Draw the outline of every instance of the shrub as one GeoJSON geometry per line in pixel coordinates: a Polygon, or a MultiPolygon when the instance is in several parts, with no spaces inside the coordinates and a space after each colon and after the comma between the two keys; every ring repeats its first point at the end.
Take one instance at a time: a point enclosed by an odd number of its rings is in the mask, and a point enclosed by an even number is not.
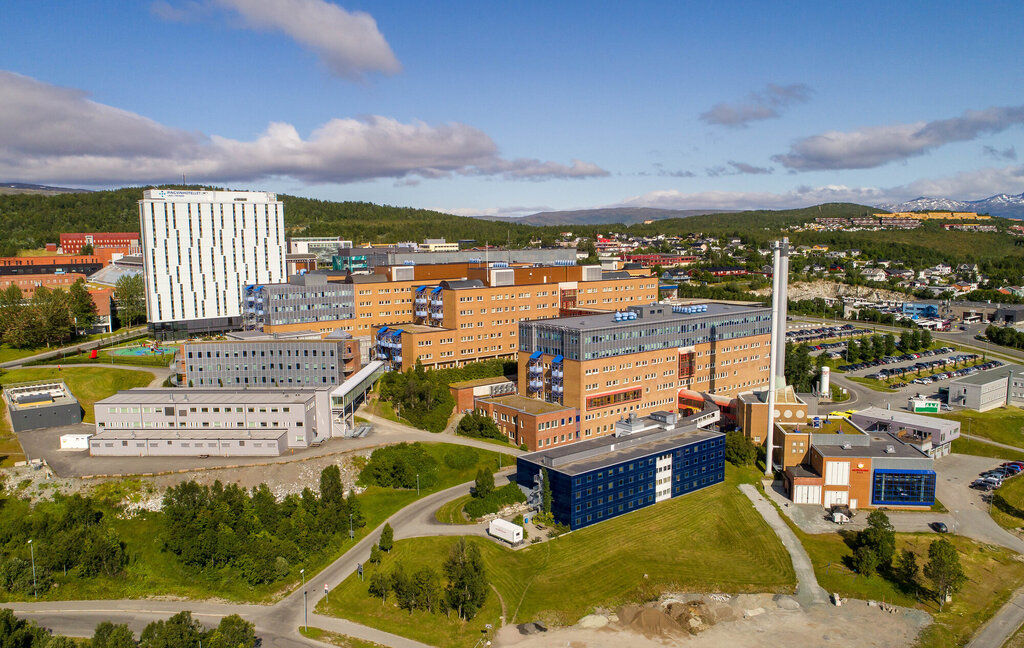
{"type": "Polygon", "coordinates": [[[741,431],[733,431],[726,433],[725,459],[731,463],[738,466],[751,465],[755,462],[757,455],[757,448],[741,431]]]}
{"type": "Polygon", "coordinates": [[[443,461],[447,467],[458,470],[466,469],[476,465],[479,459],[479,454],[474,448],[467,446],[454,446],[444,454],[443,461]]]}
{"type": "Polygon", "coordinates": [[[515,483],[510,483],[502,487],[494,490],[484,497],[475,497],[469,500],[465,506],[466,513],[473,518],[478,518],[491,513],[495,513],[505,507],[520,502],[525,502],[526,498],[521,489],[515,483]]]}
{"type": "Polygon", "coordinates": [[[419,443],[402,443],[374,450],[369,460],[361,472],[358,480],[360,484],[412,489],[417,487],[417,474],[420,488],[430,488],[438,483],[437,460],[419,443]]]}
{"type": "Polygon", "coordinates": [[[474,412],[470,412],[461,419],[456,430],[457,434],[468,437],[493,439],[508,442],[508,438],[499,430],[497,425],[490,417],[474,412]]]}

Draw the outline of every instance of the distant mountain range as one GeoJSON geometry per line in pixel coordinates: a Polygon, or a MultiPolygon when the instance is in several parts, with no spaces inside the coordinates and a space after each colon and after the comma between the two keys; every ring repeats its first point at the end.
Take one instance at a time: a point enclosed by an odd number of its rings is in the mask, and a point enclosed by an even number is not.
{"type": "Polygon", "coordinates": [[[51,195],[65,193],[90,193],[90,190],[72,188],[57,187],[42,185],[12,182],[0,182],[0,194],[47,194],[51,195]]]}
{"type": "Polygon", "coordinates": [[[678,210],[637,207],[620,207],[582,210],[541,212],[521,217],[507,217],[485,216],[479,217],[488,220],[541,226],[560,225],[595,225],[619,223],[627,225],[642,223],[649,220],[658,220],[674,218],[683,218],[700,215],[719,213],[731,213],[737,210],[678,210]]]}
{"type": "Polygon", "coordinates": [[[1016,219],[1024,219],[1024,192],[1018,195],[998,194],[982,200],[970,201],[960,201],[944,198],[921,197],[902,203],[876,205],[881,209],[893,212],[904,211],[964,211],[982,213],[987,213],[993,216],[1016,219]]]}

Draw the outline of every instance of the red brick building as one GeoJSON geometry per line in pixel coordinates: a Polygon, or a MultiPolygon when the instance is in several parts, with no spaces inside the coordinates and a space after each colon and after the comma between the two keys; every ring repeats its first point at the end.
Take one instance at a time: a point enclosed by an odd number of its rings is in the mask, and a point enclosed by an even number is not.
{"type": "Polygon", "coordinates": [[[63,254],[79,254],[84,246],[92,245],[94,251],[101,249],[113,249],[124,254],[141,254],[140,234],[136,232],[102,232],[100,233],[61,233],[60,238],[60,248],[63,254]]]}

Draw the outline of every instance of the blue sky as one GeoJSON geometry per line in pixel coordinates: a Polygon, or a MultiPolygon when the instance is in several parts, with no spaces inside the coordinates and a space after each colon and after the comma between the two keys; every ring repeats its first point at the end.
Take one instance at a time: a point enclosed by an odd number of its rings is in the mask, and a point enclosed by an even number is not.
{"type": "Polygon", "coordinates": [[[514,213],[618,205],[699,208],[788,207],[833,200],[881,203],[927,195],[969,199],[1024,191],[1024,50],[1019,34],[1024,8],[1022,3],[644,3],[416,3],[410,2],[330,3],[325,0],[164,0],[132,3],[95,1],[88,3],[25,1],[6,4],[0,27],[0,180],[95,187],[181,180],[272,190],[316,197],[438,208],[460,213],[514,213]]]}

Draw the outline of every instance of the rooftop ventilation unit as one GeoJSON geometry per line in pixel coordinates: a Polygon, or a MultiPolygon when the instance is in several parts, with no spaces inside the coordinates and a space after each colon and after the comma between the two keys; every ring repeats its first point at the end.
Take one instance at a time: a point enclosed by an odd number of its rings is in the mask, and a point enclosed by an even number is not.
{"type": "Polygon", "coordinates": [[[885,451],[887,454],[891,454],[895,453],[895,447],[891,444],[886,446],[885,451]]]}

